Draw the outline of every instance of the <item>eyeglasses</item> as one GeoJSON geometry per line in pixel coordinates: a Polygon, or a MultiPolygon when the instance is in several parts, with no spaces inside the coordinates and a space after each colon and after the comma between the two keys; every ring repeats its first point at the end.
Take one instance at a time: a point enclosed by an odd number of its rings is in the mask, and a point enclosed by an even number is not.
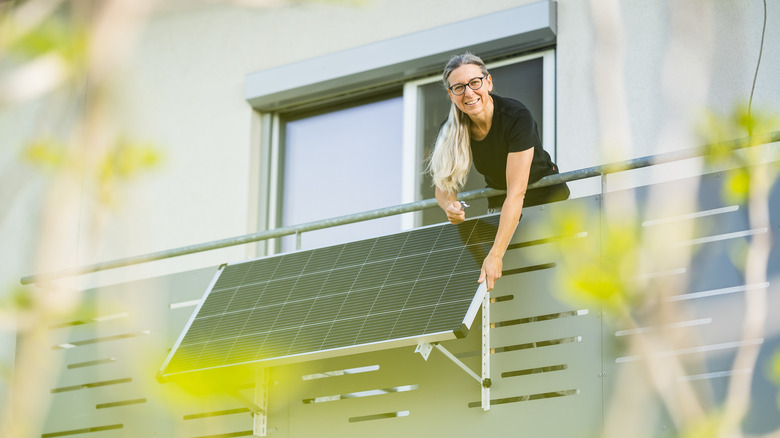
{"type": "Polygon", "coordinates": [[[476,90],[481,88],[483,84],[483,80],[487,78],[487,76],[480,77],[476,77],[472,79],[466,84],[454,84],[449,87],[449,91],[454,95],[458,96],[464,94],[467,86],[473,90],[476,90]]]}

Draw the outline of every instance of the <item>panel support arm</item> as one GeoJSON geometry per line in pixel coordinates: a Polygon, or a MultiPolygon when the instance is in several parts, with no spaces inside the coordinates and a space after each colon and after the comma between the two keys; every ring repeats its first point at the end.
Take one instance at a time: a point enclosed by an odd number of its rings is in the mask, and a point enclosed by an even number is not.
{"type": "Polygon", "coordinates": [[[426,362],[434,347],[438,350],[480,384],[482,396],[482,408],[486,411],[490,409],[490,388],[492,384],[490,377],[490,327],[489,304],[490,302],[489,293],[486,293],[483,299],[482,306],[482,346],[481,350],[482,366],[481,375],[479,375],[439,343],[421,343],[416,346],[415,353],[420,353],[426,362]]]}

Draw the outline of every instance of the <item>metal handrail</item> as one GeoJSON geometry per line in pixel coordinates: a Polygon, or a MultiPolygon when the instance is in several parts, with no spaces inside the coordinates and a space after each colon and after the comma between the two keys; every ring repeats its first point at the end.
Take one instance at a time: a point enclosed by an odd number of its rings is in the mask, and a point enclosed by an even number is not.
{"type": "MultiPolygon", "coordinates": [[[[250,243],[332,227],[432,208],[438,205],[435,198],[419,201],[296,225],[283,227],[214,241],[134,256],[42,274],[35,274],[21,278],[21,284],[26,285],[42,281],[96,272],[202,252],[250,243]]],[[[766,144],[780,141],[780,131],[682,150],[600,165],[544,177],[528,186],[529,190],[618,172],[704,156],[715,146],[729,150],[736,150],[752,145],[766,144]]],[[[503,190],[486,188],[462,193],[458,195],[458,199],[466,201],[504,194],[503,190]]]]}

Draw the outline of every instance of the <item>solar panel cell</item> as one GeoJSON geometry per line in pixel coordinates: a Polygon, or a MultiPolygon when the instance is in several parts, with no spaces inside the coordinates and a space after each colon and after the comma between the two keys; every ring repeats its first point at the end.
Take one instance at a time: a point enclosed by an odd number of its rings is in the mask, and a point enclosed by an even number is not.
{"type": "Polygon", "coordinates": [[[421,255],[416,255],[398,258],[392,266],[389,274],[386,279],[386,283],[391,284],[404,282],[405,283],[412,283],[417,280],[429,255],[427,254],[419,254],[421,255]]]}
{"type": "Polygon", "coordinates": [[[337,314],[343,305],[347,297],[347,293],[341,293],[337,294],[325,296],[316,298],[312,307],[306,317],[304,325],[320,324],[328,321],[332,321],[333,316],[337,314]]]}
{"type": "Polygon", "coordinates": [[[402,309],[409,295],[409,291],[413,286],[413,284],[405,283],[399,284],[388,284],[382,287],[369,312],[370,313],[383,313],[402,309]]]}
{"type": "Polygon", "coordinates": [[[472,272],[476,271],[478,276],[482,263],[489,251],[490,247],[477,244],[478,245],[470,245],[463,249],[456,263],[452,272],[455,273],[472,272]]]}
{"type": "Polygon", "coordinates": [[[214,330],[219,319],[219,316],[213,316],[206,318],[201,318],[194,320],[187,333],[189,334],[186,336],[187,343],[200,343],[209,340],[212,336],[214,330]]]}
{"type": "MultiPolygon", "coordinates": [[[[463,224],[457,226],[451,225],[446,225],[441,228],[433,245],[433,249],[436,251],[440,251],[454,248],[461,249],[466,242],[473,229],[474,224],[469,222],[467,226],[463,224]]],[[[489,218],[485,220],[490,220],[489,218]]]]}
{"type": "Polygon", "coordinates": [[[425,306],[427,307],[407,308],[400,314],[395,326],[392,327],[389,338],[402,338],[411,337],[425,332],[425,328],[427,324],[434,306],[425,306]]]}
{"type": "Polygon", "coordinates": [[[379,294],[380,288],[377,287],[360,290],[354,290],[348,294],[342,306],[339,310],[336,317],[337,320],[342,319],[353,318],[357,316],[365,316],[367,312],[371,307],[379,294]]]}
{"type": "Polygon", "coordinates": [[[453,274],[448,280],[445,287],[440,301],[445,302],[465,300],[473,300],[473,293],[466,290],[476,289],[478,285],[477,281],[479,273],[479,269],[475,270],[462,272],[461,273],[453,274]]]}
{"type": "Polygon", "coordinates": [[[355,317],[342,320],[335,320],[327,332],[323,342],[322,349],[327,350],[337,348],[342,348],[346,345],[354,345],[359,331],[362,327],[365,321],[366,317],[355,317]]]}
{"type": "Polygon", "coordinates": [[[366,263],[359,272],[354,284],[352,285],[352,289],[362,289],[374,286],[380,286],[385,283],[388,273],[388,271],[392,265],[392,261],[385,261],[381,262],[366,263]]]}
{"type": "Polygon", "coordinates": [[[396,325],[401,312],[395,311],[393,312],[376,314],[368,316],[360,330],[356,339],[356,344],[363,344],[382,341],[389,339],[390,329],[396,325]]]}
{"type": "Polygon", "coordinates": [[[183,345],[178,348],[176,352],[176,361],[171,363],[168,367],[168,371],[172,373],[197,368],[197,362],[206,344],[206,342],[192,345],[183,345]]]}
{"type": "Polygon", "coordinates": [[[216,291],[220,290],[233,288],[243,283],[245,277],[250,268],[249,264],[234,265],[236,266],[226,275],[221,275],[212,290],[216,291]]]}
{"type": "Polygon", "coordinates": [[[375,243],[365,260],[370,261],[393,260],[399,256],[402,247],[408,236],[407,234],[393,234],[395,235],[384,236],[377,238],[375,243]]]}
{"type": "Polygon", "coordinates": [[[294,285],[289,295],[285,300],[297,300],[316,297],[323,286],[324,281],[327,277],[328,271],[324,272],[320,271],[315,273],[301,276],[293,283],[294,285]]]}
{"type": "Polygon", "coordinates": [[[251,309],[241,311],[223,314],[219,319],[211,339],[231,338],[236,336],[241,330],[251,314],[251,309]]]}
{"type": "Polygon", "coordinates": [[[257,283],[239,287],[236,291],[225,309],[225,312],[232,312],[254,307],[254,306],[261,297],[267,283],[257,283]]]}
{"type": "Polygon", "coordinates": [[[298,332],[292,341],[290,354],[299,354],[307,352],[320,350],[321,345],[323,341],[322,331],[323,327],[319,325],[314,326],[302,327],[298,332]]]}
{"type": "Polygon", "coordinates": [[[256,304],[260,306],[266,306],[276,304],[284,303],[289,295],[292,287],[294,284],[294,279],[285,278],[285,279],[274,280],[267,283],[261,298],[256,304]]]}
{"type": "Polygon", "coordinates": [[[417,282],[412,286],[411,290],[407,292],[407,299],[403,305],[403,309],[410,309],[425,306],[433,306],[439,302],[444,291],[448,279],[440,277],[429,279],[421,280],[417,282]]]}
{"type": "Polygon", "coordinates": [[[282,308],[282,304],[278,304],[270,306],[253,308],[250,315],[247,319],[239,334],[243,336],[260,333],[265,333],[271,330],[274,326],[276,319],[279,315],[282,308]]]}
{"type": "Polygon", "coordinates": [[[306,272],[313,273],[327,271],[334,267],[343,249],[344,245],[340,245],[336,246],[322,248],[312,251],[312,254],[306,266],[306,272]]]}
{"type": "Polygon", "coordinates": [[[226,363],[242,363],[251,361],[255,359],[268,334],[266,333],[259,333],[245,336],[239,336],[228,351],[226,363]]]}
{"type": "Polygon", "coordinates": [[[313,251],[305,251],[303,252],[297,252],[287,253],[281,256],[281,260],[274,272],[272,278],[275,279],[284,279],[295,278],[304,273],[304,269],[313,251]]]}
{"type": "Polygon", "coordinates": [[[301,301],[285,303],[282,307],[279,314],[274,323],[273,328],[276,329],[281,329],[293,327],[300,327],[304,322],[314,302],[313,298],[301,301]]]}
{"type": "Polygon", "coordinates": [[[461,329],[462,320],[457,322],[458,316],[463,317],[462,309],[464,305],[470,304],[470,300],[462,300],[439,305],[435,308],[425,329],[426,331],[433,332],[452,330],[456,331],[461,329]]]}
{"type": "Polygon", "coordinates": [[[448,248],[439,251],[433,252],[427,256],[420,273],[418,277],[425,279],[451,275],[461,255],[462,248],[448,248]]]}
{"type": "Polygon", "coordinates": [[[287,356],[290,352],[291,347],[290,343],[296,336],[299,330],[298,328],[290,328],[290,329],[271,331],[267,336],[257,354],[260,359],[262,359],[287,356]]]}
{"type": "Polygon", "coordinates": [[[229,343],[220,338],[212,341],[206,342],[202,351],[197,360],[197,366],[207,368],[219,366],[223,365],[226,360],[227,347],[233,344],[232,339],[229,343]]]}
{"type": "Polygon", "coordinates": [[[321,290],[320,294],[325,294],[344,293],[350,290],[362,266],[351,266],[349,267],[335,269],[329,273],[321,290]]]}
{"type": "Polygon", "coordinates": [[[438,236],[441,231],[441,227],[432,227],[426,228],[416,229],[410,232],[400,252],[400,256],[405,256],[430,252],[433,248],[433,245],[436,241],[438,236]]]}
{"type": "MultiPolygon", "coordinates": [[[[274,257],[270,258],[261,259],[249,262],[244,262],[237,266],[248,266],[247,271],[243,280],[243,284],[250,283],[266,282],[272,278],[277,267],[281,262],[281,257],[274,257]]],[[[237,265],[230,265],[228,266],[232,268],[237,265]]]]}
{"type": "Polygon", "coordinates": [[[236,289],[234,288],[218,291],[213,291],[208,295],[208,299],[203,304],[198,315],[202,317],[206,317],[212,315],[219,315],[225,312],[226,309],[232,299],[236,289]]]}
{"type": "Polygon", "coordinates": [[[352,242],[343,245],[343,249],[340,254],[336,264],[337,267],[343,267],[360,265],[367,261],[367,256],[374,245],[374,240],[371,239],[367,240],[352,242]]]}

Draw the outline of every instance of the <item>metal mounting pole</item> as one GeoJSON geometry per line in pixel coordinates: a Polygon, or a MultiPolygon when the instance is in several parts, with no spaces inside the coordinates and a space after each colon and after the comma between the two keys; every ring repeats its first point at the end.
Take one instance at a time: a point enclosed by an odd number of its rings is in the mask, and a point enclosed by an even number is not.
{"type": "Polygon", "coordinates": [[[268,368],[259,368],[256,370],[255,387],[255,392],[254,396],[255,400],[255,404],[259,409],[257,412],[253,412],[253,435],[256,436],[263,437],[267,436],[268,380],[268,368]]]}
{"type": "Polygon", "coordinates": [[[236,399],[250,411],[253,418],[253,436],[263,437],[267,436],[268,396],[268,369],[259,367],[256,371],[254,393],[251,399],[242,394],[240,389],[236,388],[231,388],[226,391],[229,395],[236,399]]]}
{"type": "Polygon", "coordinates": [[[492,384],[490,377],[490,293],[487,291],[483,299],[482,310],[482,396],[482,408],[486,411],[490,409],[490,388],[492,384]]]}

